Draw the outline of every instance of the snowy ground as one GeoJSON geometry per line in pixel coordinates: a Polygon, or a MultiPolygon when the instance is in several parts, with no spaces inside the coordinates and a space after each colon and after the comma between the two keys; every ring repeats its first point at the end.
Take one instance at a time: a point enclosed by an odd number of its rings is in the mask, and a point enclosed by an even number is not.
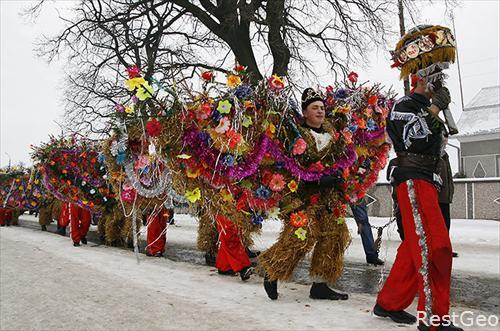
{"type": "MultiPolygon", "coordinates": [[[[373,317],[370,311],[375,301],[375,294],[351,293],[348,302],[318,302],[308,298],[309,286],[295,283],[280,284],[280,299],[275,302],[268,300],[261,286],[262,278],[254,276],[248,283],[243,283],[236,277],[222,277],[212,268],[190,263],[141,256],[139,265],[132,251],[95,245],[73,248],[69,239],[26,227],[0,227],[0,330],[130,330],[145,329],[154,330],[177,329],[299,329],[370,330],[414,330],[416,326],[404,326],[373,317]]],[[[454,260],[454,273],[499,278],[499,222],[462,220],[452,222],[452,240],[461,257],[454,260]]],[[[195,220],[180,214],[176,219],[178,225],[170,228],[168,234],[168,246],[194,244],[196,227],[195,220]]],[[[257,239],[257,248],[265,248],[273,241],[280,226],[279,222],[266,225],[262,236],[257,239]]],[[[358,237],[354,235],[347,257],[347,261],[362,261],[363,253],[358,237]]],[[[397,244],[397,232],[389,231],[392,241],[384,241],[387,253],[383,254],[389,264],[393,260],[394,248],[397,244]]],[[[454,304],[452,311],[459,312],[470,310],[475,315],[488,313],[454,304]]],[[[24,216],[20,222],[29,223],[35,221],[32,217],[24,216]]],[[[373,223],[384,223],[382,219],[375,219],[373,223]]],[[[354,222],[349,221],[350,227],[354,230],[354,222]]],[[[415,312],[415,304],[409,310],[415,312]]]]}

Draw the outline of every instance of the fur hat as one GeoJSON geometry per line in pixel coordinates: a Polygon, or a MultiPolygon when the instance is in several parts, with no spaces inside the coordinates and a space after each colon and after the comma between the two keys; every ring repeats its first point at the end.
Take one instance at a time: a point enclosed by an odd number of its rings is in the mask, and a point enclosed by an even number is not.
{"type": "Polygon", "coordinates": [[[303,112],[307,107],[307,106],[316,101],[324,101],[323,98],[318,92],[311,88],[307,88],[303,91],[301,100],[302,110],[303,112]]]}

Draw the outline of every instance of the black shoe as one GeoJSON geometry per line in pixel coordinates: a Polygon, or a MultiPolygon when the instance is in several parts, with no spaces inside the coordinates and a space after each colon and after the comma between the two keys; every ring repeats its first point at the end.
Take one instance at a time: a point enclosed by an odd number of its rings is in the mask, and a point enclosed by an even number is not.
{"type": "Polygon", "coordinates": [[[457,252],[452,252],[452,257],[455,258],[459,257],[459,256],[457,252]]]}
{"type": "Polygon", "coordinates": [[[216,262],[216,258],[213,254],[207,253],[205,253],[205,259],[206,265],[211,266],[215,266],[216,262]]]}
{"type": "Polygon", "coordinates": [[[80,247],[81,246],[80,243],[76,242],[74,242],[73,245],[75,247],[80,247]]]}
{"type": "Polygon", "coordinates": [[[253,258],[257,258],[260,254],[262,252],[258,251],[251,251],[248,247],[246,248],[245,248],[247,256],[251,259],[253,258]]]}
{"type": "Polygon", "coordinates": [[[163,257],[163,253],[161,252],[156,252],[158,253],[154,254],[154,257],[163,257]]]}
{"type": "Polygon", "coordinates": [[[313,283],[310,290],[310,298],[314,299],[327,300],[348,300],[348,294],[340,293],[333,290],[328,287],[326,283],[313,283]]]}
{"type": "Polygon", "coordinates": [[[370,264],[374,265],[375,266],[379,266],[384,265],[384,261],[377,257],[372,259],[367,259],[367,263],[370,264]]]}
{"type": "Polygon", "coordinates": [[[5,226],[5,224],[1,224],[0,226],[3,227],[5,226]]]}
{"type": "Polygon", "coordinates": [[[271,281],[268,279],[267,274],[264,279],[264,288],[268,296],[271,300],[277,300],[278,296],[277,287],[277,280],[271,281]]]}
{"type": "Polygon", "coordinates": [[[233,276],[236,274],[233,270],[229,270],[225,271],[218,269],[218,272],[220,275],[233,276]]]}
{"type": "Polygon", "coordinates": [[[47,229],[46,225],[42,225],[41,227],[41,231],[47,231],[47,229]]]}
{"type": "Polygon", "coordinates": [[[396,323],[411,324],[415,323],[417,321],[416,317],[411,314],[408,313],[403,310],[397,311],[390,311],[386,310],[383,308],[377,303],[374,308],[373,311],[374,315],[381,317],[388,317],[396,323]]]}
{"type": "Polygon", "coordinates": [[[252,269],[249,267],[244,267],[240,272],[240,277],[242,281],[245,281],[249,279],[252,273],[252,269]]]}
{"type": "Polygon", "coordinates": [[[82,237],[81,239],[81,243],[85,245],[87,245],[87,241],[86,237],[82,237]]]}

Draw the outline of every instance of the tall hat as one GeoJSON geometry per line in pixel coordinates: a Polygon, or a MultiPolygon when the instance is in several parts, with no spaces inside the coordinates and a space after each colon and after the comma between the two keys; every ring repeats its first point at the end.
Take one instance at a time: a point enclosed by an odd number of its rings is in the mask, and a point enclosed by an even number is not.
{"type": "Polygon", "coordinates": [[[441,70],[449,68],[449,62],[454,63],[456,54],[455,39],[449,28],[436,25],[420,25],[407,32],[397,44],[395,50],[391,52],[394,62],[391,67],[396,67],[401,69],[400,79],[406,79],[410,74],[414,74],[421,78],[426,77],[429,83],[444,79],[445,77],[441,70]]]}

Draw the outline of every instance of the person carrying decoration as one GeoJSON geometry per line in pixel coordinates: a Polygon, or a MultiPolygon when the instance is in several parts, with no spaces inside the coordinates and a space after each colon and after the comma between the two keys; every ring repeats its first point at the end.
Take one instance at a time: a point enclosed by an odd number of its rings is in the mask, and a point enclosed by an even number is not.
{"type": "Polygon", "coordinates": [[[159,211],[157,210],[151,212],[147,218],[147,240],[146,255],[154,257],[162,257],[165,250],[167,226],[169,221],[173,216],[173,209],[161,208],[159,211]]]}
{"type": "Polygon", "coordinates": [[[437,116],[439,112],[446,110],[450,101],[449,91],[443,86],[444,75],[443,71],[455,57],[455,47],[454,38],[449,29],[441,26],[420,26],[409,31],[398,43],[394,55],[395,62],[393,66],[401,68],[401,79],[413,73],[416,84],[411,94],[398,100],[389,115],[387,122],[387,131],[394,147],[397,157],[391,170],[391,182],[395,189],[403,224],[404,238],[398,249],[396,258],[387,280],[379,293],[373,312],[376,316],[391,318],[394,322],[411,324],[417,321],[416,317],[404,311],[412,302],[418,291],[418,330],[462,330],[445,317],[449,316],[450,296],[450,284],[452,261],[452,251],[449,235],[438,203],[438,190],[441,184],[441,180],[438,174],[438,167],[443,140],[443,124],[437,116]]]}
{"type": "MultiPolygon", "coordinates": [[[[274,300],[278,298],[277,284],[278,280],[282,281],[289,280],[298,264],[310,250],[314,248],[311,261],[310,274],[313,279],[313,284],[310,290],[310,297],[314,299],[341,300],[347,300],[349,295],[333,291],[327,283],[333,284],[340,277],[343,267],[343,258],[344,252],[350,242],[350,235],[347,227],[340,217],[338,209],[332,205],[341,180],[338,176],[330,175],[325,175],[319,181],[310,183],[300,182],[298,189],[301,196],[300,202],[295,200],[298,206],[283,206],[293,210],[285,224],[277,242],[259,256],[259,262],[265,273],[264,288],[270,299],[274,300]]],[[[302,166],[306,167],[327,160],[335,146],[334,133],[333,129],[325,119],[325,107],[322,96],[311,88],[307,88],[302,95],[302,110],[304,122],[298,129],[306,144],[304,152],[299,155],[302,166]]]]}

